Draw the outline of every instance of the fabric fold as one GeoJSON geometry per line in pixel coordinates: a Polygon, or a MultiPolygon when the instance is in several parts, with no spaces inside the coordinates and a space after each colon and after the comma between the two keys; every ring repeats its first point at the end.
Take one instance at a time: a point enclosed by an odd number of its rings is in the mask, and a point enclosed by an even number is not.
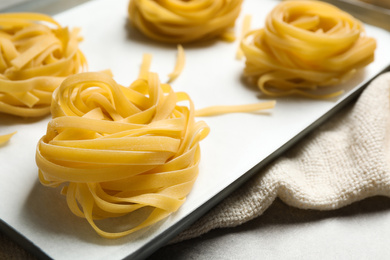
{"type": "Polygon", "coordinates": [[[390,71],[378,77],[368,85],[356,102],[348,106],[310,134],[284,154],[257,174],[249,181],[233,193],[190,227],[177,236],[172,242],[173,243],[199,236],[213,229],[237,226],[261,215],[273,202],[278,197],[288,205],[302,209],[329,210],[337,209],[363,199],[377,195],[390,196],[390,167],[389,163],[390,127],[390,71]]]}

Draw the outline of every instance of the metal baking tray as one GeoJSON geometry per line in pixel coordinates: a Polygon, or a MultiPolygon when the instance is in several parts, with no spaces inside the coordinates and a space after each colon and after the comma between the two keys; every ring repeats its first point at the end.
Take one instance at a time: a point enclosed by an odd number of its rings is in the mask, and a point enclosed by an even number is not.
{"type": "MultiPolygon", "coordinates": [[[[0,134],[18,131],[8,144],[0,149],[0,228],[12,238],[41,258],[68,259],[140,259],[145,258],[195,221],[252,176],[315,128],[357,97],[370,81],[390,66],[390,34],[377,26],[366,25],[367,34],[377,39],[376,60],[349,81],[339,87],[346,91],[342,96],[331,100],[312,100],[295,97],[278,98],[275,109],[259,113],[233,114],[199,119],[205,120],[211,129],[210,135],[201,143],[202,154],[199,177],[185,204],[171,216],[151,227],[120,239],[110,240],[99,237],[85,220],[72,215],[67,206],[64,197],[55,189],[46,188],[39,183],[34,158],[36,145],[40,137],[44,135],[50,116],[40,120],[18,118],[0,114],[0,134]]],[[[176,54],[176,46],[157,43],[146,38],[136,31],[127,27],[127,10],[128,0],[94,0],[54,15],[55,19],[65,26],[81,28],[84,39],[81,48],[87,57],[90,71],[111,69],[119,84],[128,85],[137,77],[143,52],[153,54],[152,70],[158,73],[163,81],[174,66],[176,54]]],[[[246,86],[242,81],[243,62],[235,59],[238,42],[230,43],[217,41],[207,45],[184,46],[187,58],[184,71],[172,85],[175,91],[185,91],[191,96],[197,109],[212,105],[256,103],[262,100],[257,89],[246,86]]],[[[266,15],[279,2],[274,0],[246,0],[237,23],[237,29],[241,24],[243,15],[252,14],[254,28],[262,26],[266,15]]],[[[7,11],[22,11],[21,5],[7,11]]]]}

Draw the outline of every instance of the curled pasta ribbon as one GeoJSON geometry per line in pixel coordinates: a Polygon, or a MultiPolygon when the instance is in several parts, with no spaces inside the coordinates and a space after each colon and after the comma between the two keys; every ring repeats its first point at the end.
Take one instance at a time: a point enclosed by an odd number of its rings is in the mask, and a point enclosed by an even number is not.
{"type": "Polygon", "coordinates": [[[366,36],[362,23],[347,13],[329,4],[318,1],[285,1],[277,5],[267,16],[264,28],[248,32],[242,41],[240,46],[246,58],[246,66],[244,70],[244,75],[257,82],[258,86],[263,93],[271,96],[300,95],[312,98],[329,98],[340,95],[343,91],[336,91],[324,94],[315,91],[326,86],[330,86],[344,82],[359,69],[373,62],[376,43],[375,39],[366,36]]]}
{"type": "Polygon", "coordinates": [[[195,122],[193,103],[186,93],[173,91],[169,84],[160,84],[157,74],[150,73],[147,79],[139,78],[128,87],[117,84],[108,74],[87,72],[69,76],[54,93],[51,110],[53,117],[48,124],[46,135],[42,137],[37,146],[36,161],[39,168],[39,177],[42,184],[55,187],[65,182],[64,192],[70,210],[76,215],[85,218],[99,235],[108,238],[115,238],[124,236],[161,220],[177,210],[185,200],[197,177],[200,158],[199,142],[209,134],[209,128],[204,121],[195,122]],[[139,224],[119,232],[104,231],[96,225],[95,220],[122,216],[136,211],[142,208],[152,209],[151,213],[139,224]]]}
{"type": "Polygon", "coordinates": [[[158,41],[172,43],[184,43],[210,39],[218,37],[228,41],[234,41],[235,37],[232,29],[239,14],[241,9],[242,0],[190,0],[186,1],[176,0],[130,0],[128,10],[129,18],[133,25],[150,38],[158,41]]]}
{"type": "Polygon", "coordinates": [[[86,62],[84,55],[78,48],[78,44],[81,39],[78,37],[79,30],[75,29],[71,31],[67,28],[62,28],[60,24],[50,17],[46,15],[34,13],[5,13],[0,15],[0,113],[4,113],[26,117],[39,117],[50,113],[51,96],[55,88],[57,88],[66,76],[77,73],[85,68],[86,62]]]}

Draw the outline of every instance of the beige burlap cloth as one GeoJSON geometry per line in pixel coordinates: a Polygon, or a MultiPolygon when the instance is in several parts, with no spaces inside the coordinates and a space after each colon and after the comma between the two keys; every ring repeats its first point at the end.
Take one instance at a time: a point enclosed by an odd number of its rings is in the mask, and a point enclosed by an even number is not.
{"type": "Polygon", "coordinates": [[[390,71],[375,79],[364,91],[357,101],[332,118],[328,122],[317,129],[302,141],[255,176],[248,182],[237,190],[189,228],[176,237],[172,243],[198,236],[216,228],[237,226],[262,214],[273,202],[277,196],[288,205],[303,209],[330,210],[339,208],[371,196],[378,195],[390,196],[390,166],[389,162],[390,128],[390,71]]]}

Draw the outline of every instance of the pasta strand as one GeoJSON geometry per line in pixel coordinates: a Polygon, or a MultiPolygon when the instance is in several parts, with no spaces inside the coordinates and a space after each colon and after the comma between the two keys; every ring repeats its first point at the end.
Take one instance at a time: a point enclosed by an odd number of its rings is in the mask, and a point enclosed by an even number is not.
{"type": "Polygon", "coordinates": [[[8,142],[15,133],[16,135],[16,132],[13,132],[13,133],[2,135],[0,135],[0,146],[1,146],[8,142]]]}

